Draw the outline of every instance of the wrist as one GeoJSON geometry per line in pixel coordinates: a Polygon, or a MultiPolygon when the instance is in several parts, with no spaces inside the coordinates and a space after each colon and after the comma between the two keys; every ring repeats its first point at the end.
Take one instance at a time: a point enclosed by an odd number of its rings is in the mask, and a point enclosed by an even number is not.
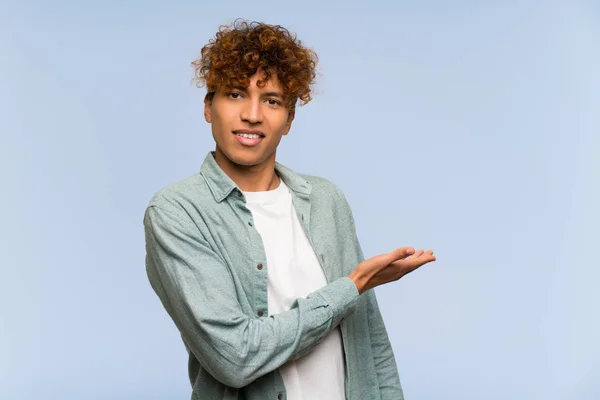
{"type": "Polygon", "coordinates": [[[355,270],[351,272],[348,276],[354,283],[358,291],[359,295],[366,291],[366,286],[368,281],[369,280],[356,269],[355,270]]]}

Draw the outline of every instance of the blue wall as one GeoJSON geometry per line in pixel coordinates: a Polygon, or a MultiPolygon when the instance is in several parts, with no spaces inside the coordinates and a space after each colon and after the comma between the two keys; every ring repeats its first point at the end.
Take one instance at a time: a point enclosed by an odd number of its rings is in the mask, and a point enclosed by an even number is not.
{"type": "Polygon", "coordinates": [[[545,400],[554,399],[587,400],[600,398],[599,262],[597,257],[600,193],[600,3],[591,1],[499,2],[337,2],[279,2],[141,2],[20,1],[0,5],[0,157],[2,228],[0,232],[0,399],[189,399],[185,350],[178,333],[148,283],[144,265],[143,211],[154,192],[164,185],[195,173],[214,142],[201,113],[204,90],[193,87],[191,62],[220,25],[239,17],[284,25],[320,54],[319,74],[314,101],[299,109],[291,133],[282,140],[276,159],[299,172],[324,176],[340,186],[351,204],[366,257],[407,245],[435,250],[439,261],[377,291],[396,355],[407,400],[545,400]]]}

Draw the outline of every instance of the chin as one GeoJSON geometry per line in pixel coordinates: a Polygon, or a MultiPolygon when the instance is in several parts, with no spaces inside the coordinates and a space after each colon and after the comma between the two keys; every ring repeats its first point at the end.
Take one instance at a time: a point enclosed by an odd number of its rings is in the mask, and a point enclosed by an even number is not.
{"type": "Polygon", "coordinates": [[[237,157],[236,159],[230,160],[234,163],[238,165],[247,167],[256,165],[260,163],[260,160],[255,157],[237,157]]]}
{"type": "Polygon", "coordinates": [[[224,155],[228,158],[231,163],[238,165],[247,167],[257,165],[261,163],[264,158],[262,152],[258,152],[254,150],[250,149],[232,149],[230,148],[226,150],[221,150],[224,155]]]}

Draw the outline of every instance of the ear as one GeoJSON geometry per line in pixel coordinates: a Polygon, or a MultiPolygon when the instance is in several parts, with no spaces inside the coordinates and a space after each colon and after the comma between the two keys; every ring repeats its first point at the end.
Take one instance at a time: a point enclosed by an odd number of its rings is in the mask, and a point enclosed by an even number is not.
{"type": "Polygon", "coordinates": [[[283,135],[287,135],[288,134],[295,116],[295,110],[291,110],[293,111],[289,111],[288,118],[288,119],[284,128],[283,135]]]}
{"type": "Polygon", "coordinates": [[[208,98],[210,97],[207,95],[204,100],[204,114],[206,122],[211,123],[212,123],[212,116],[211,112],[212,100],[208,98]]]}

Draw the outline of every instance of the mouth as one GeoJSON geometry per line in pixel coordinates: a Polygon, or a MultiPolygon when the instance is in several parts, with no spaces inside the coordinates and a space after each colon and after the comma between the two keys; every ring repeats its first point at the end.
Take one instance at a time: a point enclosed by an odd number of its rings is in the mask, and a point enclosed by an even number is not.
{"type": "Polygon", "coordinates": [[[253,139],[254,138],[264,138],[265,134],[261,131],[257,130],[253,130],[242,129],[233,131],[234,134],[240,136],[253,139]]]}
{"type": "Polygon", "coordinates": [[[265,136],[263,132],[255,130],[237,130],[232,132],[237,138],[239,143],[245,146],[249,146],[250,147],[258,145],[262,140],[265,136]]]}

